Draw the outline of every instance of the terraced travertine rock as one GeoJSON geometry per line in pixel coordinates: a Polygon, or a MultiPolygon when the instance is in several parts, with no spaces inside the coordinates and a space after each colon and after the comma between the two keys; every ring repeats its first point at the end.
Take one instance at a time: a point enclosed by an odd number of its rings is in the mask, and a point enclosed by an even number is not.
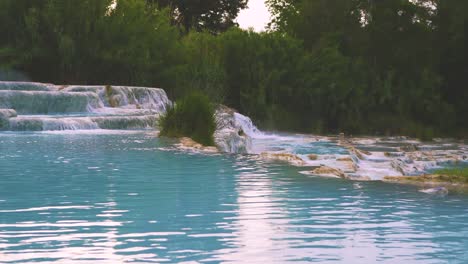
{"type": "Polygon", "coordinates": [[[16,117],[17,115],[16,111],[13,109],[0,109],[0,130],[7,130],[10,126],[9,119],[13,117],[16,117]]]}
{"type": "Polygon", "coordinates": [[[77,86],[19,82],[0,82],[0,108],[9,109],[20,115],[12,115],[6,110],[0,110],[0,130],[23,131],[110,129],[150,129],[156,127],[159,116],[166,111],[166,106],[173,104],[168,98],[164,90],[158,88],[115,86],[77,86]]]}

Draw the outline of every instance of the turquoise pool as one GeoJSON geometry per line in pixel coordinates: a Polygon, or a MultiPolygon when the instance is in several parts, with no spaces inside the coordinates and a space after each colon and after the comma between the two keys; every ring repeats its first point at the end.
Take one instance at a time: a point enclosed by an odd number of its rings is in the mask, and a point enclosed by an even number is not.
{"type": "Polygon", "coordinates": [[[57,133],[0,133],[0,263],[186,263],[453,263],[468,263],[468,196],[453,194],[444,197],[432,196],[418,192],[416,187],[386,184],[379,182],[355,182],[306,176],[299,173],[299,168],[257,160],[253,155],[205,155],[178,151],[170,147],[170,143],[147,132],[89,133],[57,133]]]}

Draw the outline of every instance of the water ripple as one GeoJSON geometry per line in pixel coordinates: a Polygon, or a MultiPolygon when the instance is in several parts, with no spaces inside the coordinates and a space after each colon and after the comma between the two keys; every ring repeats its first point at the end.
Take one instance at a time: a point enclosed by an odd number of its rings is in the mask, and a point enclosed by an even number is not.
{"type": "Polygon", "coordinates": [[[143,134],[107,135],[25,134],[2,137],[0,153],[0,263],[38,262],[43,263],[202,263],[206,262],[247,263],[399,263],[465,263],[468,258],[468,197],[459,195],[450,195],[444,198],[432,197],[419,193],[412,187],[398,186],[374,182],[353,183],[337,179],[311,178],[301,174],[295,168],[261,161],[249,156],[206,156],[195,153],[186,154],[173,150],[155,138],[143,134]]]}

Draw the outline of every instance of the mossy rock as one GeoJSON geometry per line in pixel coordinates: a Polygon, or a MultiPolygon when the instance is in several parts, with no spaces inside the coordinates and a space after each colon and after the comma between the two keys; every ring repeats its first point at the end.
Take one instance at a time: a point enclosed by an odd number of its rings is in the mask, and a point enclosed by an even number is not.
{"type": "Polygon", "coordinates": [[[114,91],[112,87],[113,86],[107,85],[105,87],[105,96],[110,107],[115,108],[120,106],[120,102],[121,100],[120,95],[114,94],[114,91]]]}

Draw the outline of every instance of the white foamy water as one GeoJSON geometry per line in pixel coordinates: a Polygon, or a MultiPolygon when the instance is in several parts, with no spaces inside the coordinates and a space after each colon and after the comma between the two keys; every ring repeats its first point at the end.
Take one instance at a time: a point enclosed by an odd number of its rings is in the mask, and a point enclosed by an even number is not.
{"type": "Polygon", "coordinates": [[[116,86],[59,86],[50,84],[11,82],[0,82],[0,130],[13,131],[54,131],[77,130],[108,129],[148,129],[157,126],[158,115],[166,111],[166,107],[171,104],[164,90],[156,88],[116,86]]]}
{"type": "Polygon", "coordinates": [[[244,133],[253,138],[260,137],[264,135],[253,123],[251,119],[248,117],[238,113],[234,113],[235,120],[237,124],[241,127],[244,133]]]}

